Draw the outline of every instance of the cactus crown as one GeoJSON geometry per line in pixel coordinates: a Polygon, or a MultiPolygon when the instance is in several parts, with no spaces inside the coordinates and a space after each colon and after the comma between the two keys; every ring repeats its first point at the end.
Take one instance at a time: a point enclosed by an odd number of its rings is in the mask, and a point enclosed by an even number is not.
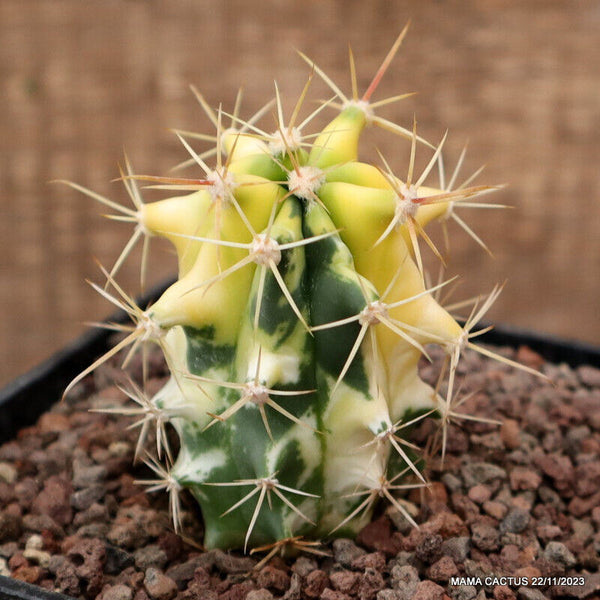
{"type": "Polygon", "coordinates": [[[496,289],[462,327],[438,302],[440,286],[425,286],[420,246],[423,242],[442,258],[424,228],[431,222],[455,218],[478,243],[484,244],[454,212],[460,205],[479,206],[470,199],[497,189],[491,186],[455,185],[456,175],[436,188],[424,187],[431,170],[440,163],[445,136],[435,148],[417,135],[415,122],[408,130],[378,115],[380,106],[405,98],[407,94],[374,103],[371,98],[404,37],[404,29],[363,96],[359,98],[351,56],[352,96],[348,98],[311,60],[312,72],[289,121],[285,120],[277,86],[274,101],[245,122],[238,116],[238,102],[232,115],[211,109],[197,90],[193,91],[217,130],[213,136],[177,133],[200,178],[135,176],[127,160],[121,176],[135,207],[128,209],[75,184],[71,185],[121,213],[117,218],[135,223],[135,233],[111,272],[104,271],[114,296],[96,285],[96,290],[127,311],[134,323],[121,343],[74,379],[72,385],[122,348],[160,344],[172,373],[169,382],[151,399],[133,384],[126,391],[139,405],[127,413],[141,416],[140,453],[152,425],[156,429],[157,457],[147,461],[158,477],[146,483],[169,491],[175,527],[179,527],[179,492],[187,487],[201,505],[205,526],[205,547],[238,548],[307,543],[301,540],[354,533],[368,521],[376,501],[384,497],[413,522],[395,496],[396,490],[425,485],[421,454],[404,438],[412,425],[434,411],[440,416],[439,436],[444,453],[448,423],[460,417],[454,396],[456,366],[465,346],[486,352],[473,343],[473,329],[500,291],[496,289]],[[113,279],[135,242],[155,236],[168,238],[177,250],[179,278],[148,311],[137,307],[113,279]],[[405,178],[399,178],[382,155],[379,167],[358,160],[360,133],[373,124],[409,141],[411,152],[405,178]],[[418,363],[428,344],[437,344],[447,351],[444,398],[419,378],[418,363]],[[336,96],[299,123],[299,116],[313,73],[323,79],[336,96]],[[140,179],[179,192],[175,197],[144,205],[138,186],[140,179]],[[334,108],[338,113],[322,131],[307,133],[317,113],[334,108]],[[259,128],[260,119],[275,105],[278,127],[273,133],[259,128]],[[168,421],[177,432],[181,443],[176,458],[168,446],[165,425],[168,421]],[[417,148],[432,154],[422,174],[414,172],[417,148]],[[212,149],[198,154],[192,145],[195,139],[212,141],[212,149]],[[204,162],[214,155],[215,168],[204,162]]]}

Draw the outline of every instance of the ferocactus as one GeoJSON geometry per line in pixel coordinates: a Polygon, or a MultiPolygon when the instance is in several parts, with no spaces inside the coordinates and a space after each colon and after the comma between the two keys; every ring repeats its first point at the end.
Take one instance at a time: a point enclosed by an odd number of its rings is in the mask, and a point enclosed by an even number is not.
{"type": "Polygon", "coordinates": [[[120,212],[118,218],[135,223],[135,234],[107,278],[117,297],[96,286],[100,292],[126,309],[134,323],[121,343],[75,379],[71,386],[106,359],[125,347],[156,343],[163,349],[171,374],[169,382],[151,399],[138,388],[129,392],[139,406],[123,412],[140,416],[140,449],[147,440],[150,427],[156,428],[157,457],[148,461],[159,477],[151,484],[169,490],[175,527],[179,527],[179,492],[187,487],[202,507],[206,548],[276,547],[336,535],[353,535],[368,521],[377,500],[384,497],[413,522],[394,494],[399,489],[424,485],[419,456],[403,435],[422,416],[437,413],[443,453],[449,421],[457,417],[454,378],[461,351],[467,347],[491,354],[471,341],[473,329],[500,291],[497,287],[462,326],[435,299],[440,285],[428,288],[424,281],[420,239],[439,254],[424,228],[453,216],[478,243],[482,243],[455,213],[457,207],[497,188],[454,184],[424,187],[431,170],[440,163],[444,139],[435,147],[416,135],[416,126],[406,129],[377,115],[379,108],[406,95],[375,102],[370,100],[406,33],[405,28],[362,97],[358,96],[353,58],[351,53],[352,97],[348,97],[314,64],[307,84],[289,120],[285,120],[277,86],[275,100],[247,121],[211,108],[197,91],[196,96],[216,127],[216,136],[177,134],[201,173],[198,179],[134,176],[128,161],[122,178],[135,206],[127,209],[78,185],[69,184],[120,212]],[[140,309],[115,282],[114,276],[135,241],[161,235],[172,242],[178,257],[178,280],[147,310],[140,309]],[[382,155],[380,166],[359,161],[359,144],[363,130],[373,124],[410,141],[410,157],[405,179],[395,175],[382,155]],[[418,364],[429,343],[440,346],[448,353],[443,375],[447,391],[443,398],[419,377],[418,364]],[[336,95],[299,123],[301,107],[315,72],[336,95]],[[187,193],[144,205],[137,182],[142,180],[187,193]],[[323,130],[308,133],[317,113],[334,108],[338,114],[323,130]],[[274,106],[278,126],[273,133],[259,128],[260,118],[274,106]],[[181,440],[176,458],[167,444],[166,424],[170,423],[181,440]],[[432,154],[422,173],[414,173],[417,146],[432,154]],[[212,140],[213,149],[198,154],[191,139],[212,140]],[[204,161],[216,156],[214,169],[204,161]]]}

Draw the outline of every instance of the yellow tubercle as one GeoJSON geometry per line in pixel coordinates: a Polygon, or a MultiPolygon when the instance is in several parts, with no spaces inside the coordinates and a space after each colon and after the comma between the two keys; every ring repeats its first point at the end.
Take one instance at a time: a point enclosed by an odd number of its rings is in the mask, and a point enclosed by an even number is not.
{"type": "Polygon", "coordinates": [[[340,165],[347,162],[357,160],[358,154],[358,143],[360,135],[366,124],[366,117],[364,111],[355,106],[349,106],[342,111],[322,132],[315,141],[309,156],[308,164],[323,169],[335,165],[340,165]]]}
{"type": "MultiPolygon", "coordinates": [[[[449,201],[421,205],[418,210],[416,216],[416,220],[423,228],[429,223],[443,216],[448,211],[449,201]]],[[[422,186],[417,189],[418,198],[428,198],[439,195],[447,193],[442,190],[425,186],[422,186]]]]}
{"type": "MultiPolygon", "coordinates": [[[[398,195],[380,171],[367,165],[356,172],[361,174],[351,182],[336,180],[345,176],[345,167],[335,168],[330,179],[319,191],[319,197],[327,207],[337,225],[343,228],[342,238],[353,249],[365,251],[383,243],[382,238],[397,213],[398,195]],[[366,181],[375,185],[366,186],[366,181]],[[377,172],[382,179],[377,179],[377,172]]],[[[443,216],[448,208],[448,202],[422,204],[416,210],[414,218],[423,229],[430,222],[443,216]]],[[[386,236],[398,233],[402,236],[413,258],[414,250],[407,224],[399,222],[386,236]]],[[[443,194],[442,190],[422,186],[417,189],[418,198],[427,198],[443,194]]],[[[353,163],[348,165],[347,170],[355,166],[363,163],[353,163]]],[[[386,271],[387,265],[379,265],[386,271]]],[[[397,180],[398,187],[402,182],[397,180]]]]}
{"type": "MultiPolygon", "coordinates": [[[[237,174],[235,178],[237,185],[234,192],[235,199],[256,233],[260,233],[267,225],[274,205],[280,203],[285,194],[285,190],[278,184],[263,177],[247,174],[237,174]]],[[[243,241],[236,238],[232,241],[243,241]]]]}
{"type": "Polygon", "coordinates": [[[395,193],[390,189],[380,189],[339,182],[325,183],[319,190],[319,197],[329,212],[336,226],[342,229],[340,235],[352,252],[364,252],[371,249],[383,233],[394,213],[395,201],[395,193]]]}
{"type": "Polygon", "coordinates": [[[210,327],[214,328],[214,342],[218,344],[235,343],[239,329],[241,316],[245,306],[238,299],[248,295],[255,267],[253,262],[208,285],[203,285],[248,256],[247,250],[227,247],[219,247],[215,244],[203,243],[192,270],[171,286],[152,307],[152,315],[155,321],[165,327],[171,327],[176,325],[189,326],[199,329],[210,327]]]}
{"type": "Polygon", "coordinates": [[[414,410],[436,408],[437,400],[432,389],[419,378],[418,364],[423,352],[418,348],[431,343],[445,347],[456,342],[462,335],[463,330],[455,320],[436,300],[431,293],[427,292],[420,272],[411,255],[400,231],[394,231],[379,245],[370,251],[355,257],[356,270],[374,283],[381,294],[385,293],[384,303],[390,306],[388,315],[395,325],[409,340],[382,324],[376,325],[376,337],[387,374],[387,394],[390,399],[390,413],[393,421],[400,418],[408,408],[414,410]],[[388,271],[380,266],[388,264],[388,271]],[[407,302],[394,306],[403,300],[407,302]]]}
{"type": "MultiPolygon", "coordinates": [[[[392,319],[416,329],[422,333],[403,330],[420,344],[431,342],[438,343],[451,342],[461,335],[462,329],[425,289],[422,275],[414,262],[401,227],[392,229],[385,238],[381,238],[394,214],[395,207],[394,192],[390,190],[374,189],[339,182],[325,184],[320,191],[320,197],[329,211],[332,219],[341,230],[340,235],[352,253],[357,271],[375,286],[385,303],[389,305],[423,294],[414,300],[390,309],[389,314],[392,319]]],[[[420,351],[387,327],[377,325],[377,336],[382,355],[394,354],[393,350],[398,344],[414,352],[417,361],[420,351]]],[[[394,366],[390,364],[387,370],[393,370],[394,366]]]]}
{"type": "Polygon", "coordinates": [[[245,307],[240,299],[248,296],[255,267],[253,261],[248,264],[249,248],[254,233],[261,232],[267,227],[271,214],[283,195],[283,190],[277,185],[257,177],[245,176],[237,179],[238,183],[234,193],[238,206],[234,206],[232,202],[225,202],[210,208],[204,228],[205,240],[191,240],[199,246],[194,263],[184,276],[171,286],[152,307],[153,316],[162,326],[184,325],[200,329],[209,326],[214,328],[215,343],[234,343],[239,329],[241,315],[245,307]],[[232,243],[237,246],[226,245],[232,243]]]}
{"type": "Polygon", "coordinates": [[[179,276],[185,275],[193,265],[198,253],[200,244],[183,236],[195,236],[202,235],[211,201],[210,194],[205,190],[200,190],[188,195],[166,199],[142,206],[140,212],[140,222],[151,233],[168,239],[175,247],[177,253],[179,266],[179,276]]]}
{"type": "Polygon", "coordinates": [[[233,129],[225,131],[221,137],[224,149],[229,158],[229,162],[240,159],[253,154],[268,154],[268,145],[256,135],[252,134],[241,133],[233,129]]]}
{"type": "MultiPolygon", "coordinates": [[[[394,231],[377,246],[369,250],[354,254],[355,265],[358,272],[372,282],[380,294],[385,294],[384,301],[389,306],[401,301],[407,302],[389,309],[389,317],[418,330],[421,334],[407,330],[406,333],[422,344],[430,342],[438,343],[449,342],[460,336],[462,330],[449,313],[438,304],[431,294],[427,293],[421,273],[416,265],[400,232],[394,231]],[[420,297],[407,301],[416,296],[420,297]]],[[[385,327],[377,327],[377,335],[384,357],[399,341],[399,336],[385,327]]]]}
{"type": "Polygon", "coordinates": [[[388,358],[389,363],[394,367],[388,370],[387,384],[388,388],[388,400],[390,419],[395,423],[406,415],[406,411],[425,411],[438,408],[440,400],[433,388],[419,377],[418,364],[421,358],[420,353],[408,345],[398,343],[388,358]]]}

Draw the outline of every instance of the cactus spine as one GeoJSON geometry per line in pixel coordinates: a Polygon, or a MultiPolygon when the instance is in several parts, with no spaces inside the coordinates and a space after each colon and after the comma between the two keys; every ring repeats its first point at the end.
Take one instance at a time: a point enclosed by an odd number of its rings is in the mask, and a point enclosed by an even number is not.
{"type": "Polygon", "coordinates": [[[196,95],[215,125],[216,168],[212,170],[192,147],[191,136],[179,135],[195,166],[203,171],[198,180],[134,176],[128,163],[122,178],[136,207],[132,211],[75,184],[69,184],[120,211],[122,219],[137,224],[133,239],[107,279],[134,322],[123,342],[79,376],[74,383],[119,349],[151,342],[161,345],[172,373],[169,382],[151,399],[137,397],[143,424],[140,445],[145,441],[150,423],[156,426],[158,456],[167,466],[151,461],[158,478],[153,484],[171,492],[173,517],[178,526],[180,490],[187,487],[202,507],[206,547],[246,548],[354,533],[367,522],[377,499],[383,496],[404,512],[393,491],[424,484],[418,459],[402,437],[403,430],[422,415],[436,410],[440,415],[442,441],[452,416],[454,376],[462,348],[474,346],[472,329],[495,297],[495,292],[463,327],[436,300],[437,287],[428,289],[424,282],[419,240],[435,248],[423,228],[454,215],[455,204],[493,190],[490,186],[424,187],[431,169],[440,162],[443,141],[435,148],[417,136],[415,126],[407,130],[375,114],[384,101],[372,103],[370,98],[403,38],[404,30],[361,99],[353,82],[353,97],[347,98],[316,65],[313,69],[334,91],[336,98],[296,126],[306,87],[289,122],[285,122],[278,89],[275,100],[279,126],[273,134],[258,129],[260,114],[245,123],[234,114],[229,128],[222,127],[223,112],[210,109],[201,95],[196,95]],[[154,235],[168,238],[177,250],[179,278],[148,311],[140,310],[117,285],[113,277],[134,241],[154,235]],[[364,127],[377,124],[410,141],[411,156],[406,178],[397,177],[383,157],[381,167],[359,162],[359,143],[364,127]],[[444,399],[420,379],[417,366],[427,344],[438,344],[447,350],[448,393],[444,399]],[[136,181],[145,179],[185,194],[144,205],[136,181]],[[318,111],[336,108],[339,114],[317,135],[304,134],[318,111]],[[169,421],[181,439],[176,459],[168,448],[164,427],[169,421]],[[417,146],[433,154],[425,170],[417,176],[413,165],[417,146]]]}

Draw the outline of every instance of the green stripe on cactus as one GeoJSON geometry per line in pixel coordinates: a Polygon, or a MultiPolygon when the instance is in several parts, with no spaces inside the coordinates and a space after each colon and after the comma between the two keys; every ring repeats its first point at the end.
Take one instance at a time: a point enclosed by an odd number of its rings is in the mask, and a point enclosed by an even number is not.
{"type": "Polygon", "coordinates": [[[390,184],[380,169],[373,165],[356,161],[352,161],[328,169],[326,175],[327,182],[331,183],[336,182],[340,182],[373,188],[390,189],[390,184]]]}
{"type": "MultiPolygon", "coordinates": [[[[307,247],[306,252],[311,275],[309,284],[311,291],[311,307],[312,325],[316,327],[352,317],[361,311],[368,300],[374,299],[372,287],[366,281],[361,288],[361,278],[355,271],[351,254],[337,234],[307,247]]],[[[356,321],[345,325],[315,331],[315,358],[320,367],[335,378],[341,373],[356,341],[360,328],[356,321]]],[[[316,205],[306,212],[304,234],[308,237],[336,231],[335,225],[320,206],[316,205]]],[[[367,379],[360,355],[352,363],[344,379],[346,384],[366,392],[367,379]]]]}
{"type": "Polygon", "coordinates": [[[197,375],[204,375],[210,370],[214,368],[220,369],[225,365],[230,365],[235,354],[235,346],[226,344],[218,344],[213,341],[214,333],[214,327],[207,326],[200,330],[190,327],[185,327],[184,330],[188,342],[187,355],[187,365],[190,373],[197,375]]]}
{"type": "Polygon", "coordinates": [[[232,160],[229,165],[230,172],[237,174],[249,174],[265,178],[271,181],[285,181],[286,177],[285,171],[277,161],[272,158],[270,154],[252,154],[238,159],[232,160]]]}

